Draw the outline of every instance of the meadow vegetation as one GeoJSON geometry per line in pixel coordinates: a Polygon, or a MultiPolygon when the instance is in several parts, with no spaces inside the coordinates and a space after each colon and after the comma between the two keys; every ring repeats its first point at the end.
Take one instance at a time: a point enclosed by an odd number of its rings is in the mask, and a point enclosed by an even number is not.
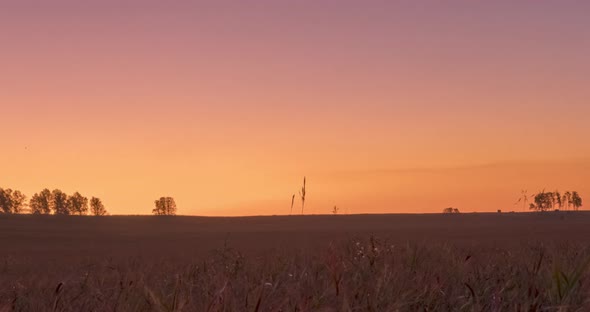
{"type": "Polygon", "coordinates": [[[0,311],[582,311],[590,309],[590,302],[587,295],[590,291],[590,244],[584,239],[590,232],[587,226],[590,216],[582,212],[553,212],[540,214],[460,214],[450,217],[439,215],[378,215],[262,217],[241,218],[137,217],[107,217],[0,216],[0,241],[4,250],[0,260],[0,311]]]}

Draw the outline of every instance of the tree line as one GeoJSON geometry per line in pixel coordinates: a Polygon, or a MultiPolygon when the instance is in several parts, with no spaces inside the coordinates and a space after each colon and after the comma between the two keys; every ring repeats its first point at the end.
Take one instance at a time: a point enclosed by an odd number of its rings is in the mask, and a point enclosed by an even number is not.
{"type": "Polygon", "coordinates": [[[568,191],[562,194],[558,191],[552,192],[547,192],[543,191],[537,194],[532,195],[531,198],[533,198],[533,203],[530,203],[529,210],[544,211],[555,209],[562,209],[569,210],[570,208],[576,211],[582,206],[583,202],[581,197],[577,191],[572,192],[568,191]]]}
{"type": "MultiPolygon", "coordinates": [[[[51,214],[58,215],[89,215],[101,216],[108,215],[104,205],[100,199],[96,197],[92,197],[89,199],[78,192],[69,195],[58,189],[51,191],[47,188],[33,195],[28,202],[26,196],[18,190],[0,188],[0,213],[7,214],[17,214],[28,213],[41,215],[42,214],[47,215],[51,214]]],[[[172,197],[162,197],[154,201],[156,207],[151,211],[155,215],[176,215],[177,207],[175,201],[172,197]]]]}
{"type": "Polygon", "coordinates": [[[23,213],[28,210],[32,214],[78,215],[87,215],[90,211],[90,215],[103,216],[107,214],[105,207],[100,199],[96,197],[91,197],[90,200],[77,192],[71,195],[69,195],[58,189],[51,191],[47,188],[33,195],[27,203],[27,198],[22,192],[8,188],[6,189],[0,188],[0,213],[9,214],[16,214],[23,213]]]}

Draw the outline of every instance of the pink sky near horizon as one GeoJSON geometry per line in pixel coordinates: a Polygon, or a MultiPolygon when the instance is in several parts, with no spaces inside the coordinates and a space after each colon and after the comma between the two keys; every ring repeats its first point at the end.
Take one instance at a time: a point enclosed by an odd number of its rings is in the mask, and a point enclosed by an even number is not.
{"type": "Polygon", "coordinates": [[[445,1],[171,1],[7,1],[0,2],[0,100],[3,146],[0,155],[1,186],[21,189],[29,196],[45,187],[100,196],[112,214],[149,214],[155,197],[175,196],[181,214],[239,215],[288,213],[291,195],[297,192],[304,174],[309,180],[309,213],[329,213],[334,205],[356,212],[437,212],[450,205],[468,211],[516,210],[513,204],[521,189],[575,189],[590,197],[590,188],[584,179],[590,172],[590,125],[586,120],[590,113],[590,20],[590,3],[579,1],[445,1]]]}

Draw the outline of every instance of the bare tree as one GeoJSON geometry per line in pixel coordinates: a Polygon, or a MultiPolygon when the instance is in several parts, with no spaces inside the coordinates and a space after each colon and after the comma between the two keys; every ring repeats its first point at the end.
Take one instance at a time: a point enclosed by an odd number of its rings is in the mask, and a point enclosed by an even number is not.
{"type": "Polygon", "coordinates": [[[92,215],[97,216],[103,216],[107,214],[107,212],[102,202],[99,198],[93,197],[90,200],[90,210],[92,215]]]}
{"type": "Polygon", "coordinates": [[[175,215],[177,209],[176,204],[173,198],[171,197],[161,197],[160,199],[156,200],[155,201],[155,208],[152,210],[153,214],[158,215],[175,215]]]}
{"type": "Polygon", "coordinates": [[[294,213],[293,212],[294,202],[295,198],[295,194],[292,195],[291,207],[290,214],[294,213]]]}

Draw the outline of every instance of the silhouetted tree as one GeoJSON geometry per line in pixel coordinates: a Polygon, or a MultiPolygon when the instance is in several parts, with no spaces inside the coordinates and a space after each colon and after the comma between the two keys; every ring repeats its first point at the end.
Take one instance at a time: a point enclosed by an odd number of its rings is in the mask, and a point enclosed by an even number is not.
{"type": "Polygon", "coordinates": [[[443,214],[456,214],[460,213],[459,209],[451,207],[449,207],[444,209],[443,210],[443,214]]]}
{"type": "Polygon", "coordinates": [[[29,201],[29,205],[31,212],[31,214],[42,214],[43,208],[42,200],[37,192],[31,198],[29,201]]]}
{"type": "Polygon", "coordinates": [[[572,195],[570,191],[566,191],[568,192],[565,192],[563,197],[562,200],[565,205],[566,203],[566,210],[569,210],[569,208],[572,203],[572,195]]]}
{"type": "Polygon", "coordinates": [[[13,191],[11,188],[5,189],[0,188],[0,211],[7,214],[17,213],[21,212],[21,211],[24,206],[26,200],[26,196],[17,190],[13,191]]]}
{"type": "Polygon", "coordinates": [[[52,191],[52,206],[51,206],[54,213],[54,214],[59,215],[67,215],[69,214],[68,205],[68,196],[60,190],[56,189],[52,191]]]}
{"type": "Polygon", "coordinates": [[[80,194],[79,192],[75,192],[73,195],[68,197],[67,202],[67,206],[70,213],[71,214],[83,215],[87,214],[88,210],[88,199],[80,194]]]}
{"type": "Polygon", "coordinates": [[[537,208],[535,204],[534,203],[530,203],[529,205],[529,209],[532,210],[537,210],[537,208]]]}
{"type": "Polygon", "coordinates": [[[10,189],[6,189],[0,188],[0,212],[8,214],[12,212],[12,198],[11,200],[12,190],[10,189]]]}
{"type": "Polygon", "coordinates": [[[582,199],[579,195],[577,191],[573,191],[575,192],[572,192],[571,199],[572,205],[576,211],[582,206],[582,199]]]}
{"type": "Polygon", "coordinates": [[[38,193],[34,194],[30,200],[29,205],[32,214],[51,214],[51,208],[53,200],[51,190],[45,189],[38,193]]]}
{"type": "Polygon", "coordinates": [[[177,208],[174,199],[171,197],[161,197],[160,199],[156,200],[155,201],[155,208],[152,210],[153,214],[158,215],[174,215],[176,214],[176,210],[177,208]]]}
{"type": "Polygon", "coordinates": [[[548,192],[542,191],[534,196],[534,204],[530,204],[530,210],[545,211],[552,209],[556,207],[560,209],[565,206],[565,210],[569,210],[570,205],[577,211],[582,204],[582,200],[577,191],[572,192],[568,191],[561,195],[558,191],[554,192],[548,192]]]}
{"type": "Polygon", "coordinates": [[[13,192],[12,200],[13,202],[13,213],[20,213],[25,206],[26,200],[26,196],[19,191],[17,190],[13,192]]]}
{"type": "Polygon", "coordinates": [[[90,205],[91,213],[96,216],[102,216],[106,215],[107,212],[103,204],[99,198],[93,197],[92,197],[90,201],[90,205]]]}
{"type": "Polygon", "coordinates": [[[555,194],[552,192],[547,192],[545,196],[547,197],[547,201],[550,203],[549,207],[550,205],[549,209],[553,209],[553,206],[554,208],[556,203],[555,194]]]}
{"type": "Polygon", "coordinates": [[[552,192],[548,192],[542,191],[534,196],[534,204],[532,204],[530,208],[533,210],[541,211],[545,211],[551,209],[553,206],[554,199],[553,194],[552,192]]]}
{"type": "Polygon", "coordinates": [[[557,209],[561,210],[563,206],[563,203],[561,195],[559,191],[557,189],[554,193],[555,201],[558,207],[560,207],[557,209]]]}

